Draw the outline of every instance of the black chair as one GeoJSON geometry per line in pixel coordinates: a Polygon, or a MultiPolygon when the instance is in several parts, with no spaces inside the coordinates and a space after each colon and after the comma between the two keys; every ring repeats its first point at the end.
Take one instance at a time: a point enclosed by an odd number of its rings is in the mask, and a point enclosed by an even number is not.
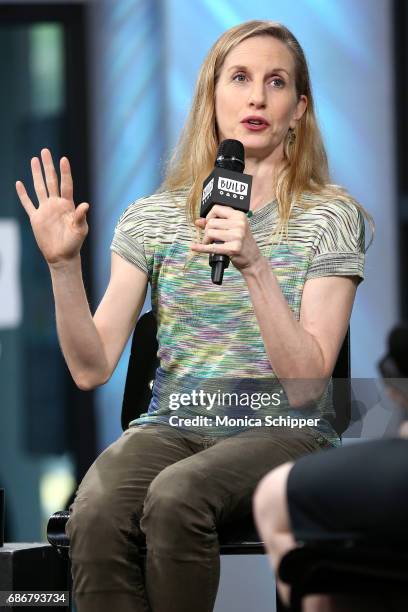
{"type": "MultiPolygon", "coordinates": [[[[133,334],[131,349],[122,405],[121,424],[124,431],[128,426],[129,422],[145,412],[150,401],[152,384],[159,361],[157,357],[158,345],[156,335],[157,329],[154,314],[150,311],[140,317],[133,334]]],[[[223,526],[219,533],[220,549],[220,554],[234,555],[247,554],[264,554],[265,550],[257,531],[251,514],[244,517],[239,521],[223,526]]],[[[348,330],[333,373],[333,398],[336,409],[336,416],[333,420],[333,426],[340,435],[346,429],[350,416],[350,346],[348,330]]],[[[54,513],[49,520],[47,528],[48,541],[66,556],[69,548],[69,540],[65,532],[65,525],[69,517],[69,511],[65,510],[54,513]]],[[[142,549],[142,554],[146,551],[142,549]]]]}
{"type": "MultiPolygon", "coordinates": [[[[377,597],[387,612],[401,612],[408,609],[408,542],[381,543],[376,539],[372,541],[355,541],[351,540],[319,542],[315,541],[306,541],[296,548],[288,552],[282,559],[278,571],[280,578],[291,586],[290,612],[302,612],[302,599],[308,594],[338,594],[377,597]]],[[[353,609],[349,612],[359,612],[353,609]]]]}

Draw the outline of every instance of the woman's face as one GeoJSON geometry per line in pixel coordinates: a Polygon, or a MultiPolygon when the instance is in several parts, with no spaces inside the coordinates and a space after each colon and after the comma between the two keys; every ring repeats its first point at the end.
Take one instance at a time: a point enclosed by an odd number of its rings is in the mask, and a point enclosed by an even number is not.
{"type": "Polygon", "coordinates": [[[223,64],[215,90],[215,107],[219,141],[226,139],[236,139],[242,142],[247,154],[256,157],[265,157],[280,148],[283,155],[283,142],[289,128],[294,128],[306,109],[307,101],[306,96],[297,97],[295,86],[295,74],[294,59],[285,44],[269,35],[261,35],[244,40],[228,53],[223,64]]]}

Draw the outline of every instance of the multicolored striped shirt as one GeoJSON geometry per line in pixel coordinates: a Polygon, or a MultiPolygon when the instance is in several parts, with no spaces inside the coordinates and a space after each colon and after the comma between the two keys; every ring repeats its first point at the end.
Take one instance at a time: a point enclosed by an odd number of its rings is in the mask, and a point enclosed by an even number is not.
{"type": "MultiPolygon", "coordinates": [[[[246,283],[242,275],[232,264],[225,270],[223,284],[219,286],[212,284],[207,254],[191,254],[190,245],[197,240],[196,230],[187,219],[186,204],[187,188],[175,191],[158,193],[135,201],[122,214],[115,229],[111,249],[146,273],[151,286],[152,309],[157,319],[160,366],[156,372],[151,401],[147,412],[131,422],[130,426],[146,423],[169,423],[203,435],[226,436],[253,425],[255,419],[261,419],[264,426],[266,417],[319,415],[319,424],[314,428],[334,445],[339,439],[325,417],[333,413],[330,384],[321,401],[309,412],[292,410],[268,359],[246,283]],[[254,408],[253,393],[283,393],[279,405],[264,405],[254,408]],[[231,400],[227,406],[224,400],[230,393],[231,400]]],[[[272,244],[270,239],[278,221],[277,202],[273,201],[258,209],[248,221],[253,235],[262,254],[268,260],[282,292],[295,317],[299,320],[303,288],[308,279],[332,275],[364,277],[365,232],[363,215],[353,203],[336,200],[324,202],[312,195],[304,195],[313,208],[294,207],[288,227],[288,240],[283,239],[280,244],[272,244]]]]}

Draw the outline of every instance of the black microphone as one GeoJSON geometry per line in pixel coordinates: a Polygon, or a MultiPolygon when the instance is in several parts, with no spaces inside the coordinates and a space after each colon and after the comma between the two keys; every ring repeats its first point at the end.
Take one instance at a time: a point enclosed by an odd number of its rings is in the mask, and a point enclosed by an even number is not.
{"type": "MultiPolygon", "coordinates": [[[[212,207],[216,204],[228,206],[247,213],[250,206],[250,198],[252,182],[252,176],[243,174],[245,166],[245,153],[243,144],[239,140],[227,139],[220,143],[218,150],[214,169],[204,182],[201,202],[200,217],[206,217],[212,207]]],[[[222,285],[224,271],[229,265],[230,258],[226,255],[216,254],[210,254],[209,261],[211,268],[211,279],[214,284],[222,285]]],[[[222,244],[221,240],[214,243],[222,244]]]]}

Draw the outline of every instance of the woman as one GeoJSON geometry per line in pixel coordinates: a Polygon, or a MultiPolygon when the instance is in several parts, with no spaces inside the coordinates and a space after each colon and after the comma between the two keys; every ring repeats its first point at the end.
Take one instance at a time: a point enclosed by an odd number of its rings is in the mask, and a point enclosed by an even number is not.
{"type": "MultiPolygon", "coordinates": [[[[324,416],[329,411],[326,388],[348,325],[357,285],[363,276],[364,226],[360,208],[342,189],[328,184],[327,161],[316,123],[306,61],[299,43],[284,26],[267,21],[250,21],[226,31],[212,47],[201,69],[189,118],[160,191],[129,206],[119,220],[112,244],[112,271],[108,288],[93,318],[90,312],[81,277],[80,248],[88,230],[86,220],[87,202],[75,207],[72,201],[72,181],[67,158],[61,159],[61,194],[49,150],[42,150],[46,186],[37,157],[32,160],[34,185],[41,206],[35,208],[19,181],[16,188],[51,271],[61,346],[74,380],[82,390],[104,384],[111,376],[143,305],[148,280],[152,288],[152,306],[158,321],[159,363],[148,413],[131,423],[129,429],[96,460],[80,485],[66,529],[70,538],[75,598],[79,611],[107,610],[116,605],[122,611],[184,612],[213,610],[219,579],[218,527],[224,522],[250,514],[254,486],[269,469],[299,456],[337,443],[337,436],[324,416]],[[229,414],[221,403],[195,402],[193,392],[201,389],[229,391],[242,381],[245,389],[267,389],[280,378],[289,403],[298,413],[304,403],[317,403],[321,427],[234,427],[227,424],[185,425],[188,417],[229,414]],[[218,144],[225,138],[241,140],[245,149],[247,174],[252,174],[251,217],[227,207],[214,206],[205,219],[198,219],[202,183],[214,165],[218,144]],[[225,253],[232,259],[221,287],[211,284],[207,253],[225,253]],[[170,426],[175,392],[190,392],[191,402],[177,407],[178,425],[170,426]],[[137,550],[145,535],[148,548],[145,585],[141,576],[137,550]],[[315,381],[302,396],[288,379],[315,381]]],[[[275,406],[266,406],[264,416],[277,415],[275,406]]]]}

